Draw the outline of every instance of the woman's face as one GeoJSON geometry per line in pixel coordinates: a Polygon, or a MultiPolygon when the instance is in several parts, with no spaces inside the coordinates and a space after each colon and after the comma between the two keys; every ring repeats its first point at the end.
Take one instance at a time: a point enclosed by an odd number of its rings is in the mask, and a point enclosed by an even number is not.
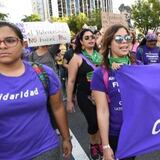
{"type": "Polygon", "coordinates": [[[82,38],[81,42],[82,46],[86,49],[89,49],[94,48],[96,40],[95,41],[95,37],[93,33],[89,31],[88,31],[86,32],[85,32],[82,38]]]}
{"type": "Polygon", "coordinates": [[[21,58],[22,51],[23,47],[22,42],[18,37],[14,31],[12,30],[13,29],[7,26],[3,26],[5,27],[0,27],[0,64],[8,64],[13,63],[19,59],[21,58]]]}
{"type": "Polygon", "coordinates": [[[152,41],[146,41],[146,46],[149,48],[155,48],[157,43],[158,42],[154,40],[152,41]]]}
{"type": "Polygon", "coordinates": [[[132,39],[131,37],[124,28],[120,28],[115,34],[111,42],[111,47],[110,45],[111,51],[111,53],[113,57],[119,57],[126,56],[129,52],[132,39]]]}
{"type": "Polygon", "coordinates": [[[157,41],[160,42],[160,32],[157,36],[157,41]]]}

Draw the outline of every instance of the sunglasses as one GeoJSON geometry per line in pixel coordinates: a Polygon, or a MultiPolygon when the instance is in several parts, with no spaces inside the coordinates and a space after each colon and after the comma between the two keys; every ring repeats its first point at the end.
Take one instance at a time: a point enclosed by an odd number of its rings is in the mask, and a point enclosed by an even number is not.
{"type": "Polygon", "coordinates": [[[114,36],[114,40],[118,43],[119,43],[119,44],[123,42],[124,40],[128,43],[132,42],[132,36],[128,35],[123,36],[119,35],[115,35],[117,36],[114,36]]]}
{"type": "Polygon", "coordinates": [[[84,40],[87,40],[92,39],[90,40],[95,39],[95,36],[93,35],[89,35],[91,36],[84,36],[84,40]]]}

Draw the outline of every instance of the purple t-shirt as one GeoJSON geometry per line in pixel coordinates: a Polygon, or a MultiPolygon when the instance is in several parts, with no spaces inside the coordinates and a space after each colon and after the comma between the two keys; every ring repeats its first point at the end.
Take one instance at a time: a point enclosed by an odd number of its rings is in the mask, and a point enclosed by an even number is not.
{"type": "Polygon", "coordinates": [[[138,60],[142,61],[143,63],[143,64],[147,65],[149,64],[160,63],[160,49],[158,47],[150,48],[149,49],[146,45],[142,45],[144,46],[138,48],[136,56],[138,60]]]}
{"type": "Polygon", "coordinates": [[[116,135],[118,136],[120,132],[120,130],[122,123],[122,104],[119,87],[118,83],[115,78],[115,72],[112,70],[110,70],[108,74],[109,74],[108,79],[108,87],[106,87],[106,86],[103,79],[102,69],[103,68],[99,67],[94,71],[91,83],[91,90],[95,90],[99,91],[104,92],[107,94],[108,94],[110,100],[109,107],[110,117],[109,134],[112,135],[116,135]]]}
{"type": "MultiPolygon", "coordinates": [[[[47,99],[45,91],[41,81],[39,80],[38,76],[31,66],[28,62],[24,62],[25,66],[25,72],[21,76],[15,77],[10,77],[0,74],[0,135],[0,160],[29,160],[44,152],[56,147],[59,146],[59,139],[56,133],[52,128],[47,110],[47,99]]],[[[49,94],[52,95],[56,94],[60,89],[60,82],[55,74],[51,68],[44,66],[44,68],[49,76],[50,82],[49,94]]]]}

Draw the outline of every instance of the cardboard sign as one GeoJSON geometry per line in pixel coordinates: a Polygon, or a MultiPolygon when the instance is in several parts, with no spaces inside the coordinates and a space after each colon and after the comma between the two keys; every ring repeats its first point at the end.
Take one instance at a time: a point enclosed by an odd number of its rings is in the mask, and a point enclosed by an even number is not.
{"type": "Polygon", "coordinates": [[[110,26],[116,24],[121,24],[128,27],[128,25],[125,19],[125,16],[121,14],[117,14],[109,12],[101,12],[102,26],[102,27],[106,29],[110,26]]]}

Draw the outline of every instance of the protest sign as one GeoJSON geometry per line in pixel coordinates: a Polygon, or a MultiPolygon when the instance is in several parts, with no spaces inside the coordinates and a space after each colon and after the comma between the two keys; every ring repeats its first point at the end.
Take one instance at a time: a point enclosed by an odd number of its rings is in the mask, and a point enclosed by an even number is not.
{"type": "Polygon", "coordinates": [[[102,27],[106,29],[110,26],[116,24],[121,24],[125,26],[128,26],[128,24],[127,24],[125,16],[121,14],[117,14],[109,12],[101,12],[102,27]]]}
{"type": "Polygon", "coordinates": [[[45,22],[26,22],[22,23],[17,23],[16,25],[21,29],[22,33],[25,33],[22,35],[25,35],[25,38],[28,42],[29,47],[39,46],[48,45],[57,44],[66,43],[70,43],[70,31],[68,26],[67,23],[53,22],[55,23],[45,22]]]}
{"type": "Polygon", "coordinates": [[[20,22],[14,24],[21,30],[21,31],[23,35],[24,41],[27,41],[27,37],[24,26],[24,23],[20,22]]]}
{"type": "Polygon", "coordinates": [[[152,65],[142,65],[124,66],[116,72],[116,78],[119,84],[122,101],[123,109],[123,122],[120,134],[116,156],[119,159],[139,155],[153,151],[160,150],[160,80],[159,82],[160,76],[159,72],[160,70],[160,64],[154,64],[152,65]]]}

